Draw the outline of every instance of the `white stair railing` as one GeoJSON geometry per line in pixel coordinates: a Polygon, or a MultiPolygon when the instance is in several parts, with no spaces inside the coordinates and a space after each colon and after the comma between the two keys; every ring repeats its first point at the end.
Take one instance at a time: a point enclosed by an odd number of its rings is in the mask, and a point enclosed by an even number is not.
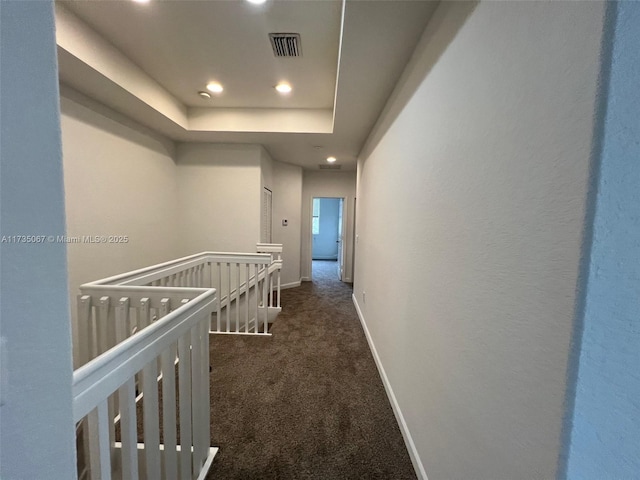
{"type": "MultiPolygon", "coordinates": [[[[144,293],[150,287],[154,289],[171,288],[215,288],[218,293],[218,302],[211,321],[210,333],[269,335],[269,326],[281,311],[280,300],[281,245],[271,244],[258,244],[258,249],[267,253],[243,253],[205,252],[178,259],[84,284],[80,288],[81,293],[78,297],[78,312],[76,354],[76,366],[80,366],[112,346],[160,318],[161,307],[144,306],[144,293]],[[141,294],[134,299],[129,299],[129,313],[124,305],[120,305],[120,299],[104,299],[98,295],[108,286],[140,287],[141,294]],[[119,310],[110,310],[106,302],[115,303],[120,306],[119,310]],[[116,319],[116,311],[121,313],[116,319]],[[89,295],[93,300],[88,302],[89,295]]],[[[181,295],[173,293],[172,303],[181,295]]]]}
{"type": "Polygon", "coordinates": [[[205,252],[88,283],[80,286],[75,351],[74,392],[74,415],[78,431],[78,454],[79,478],[84,479],[197,479],[204,478],[217,449],[209,447],[209,333],[269,335],[268,328],[280,311],[281,245],[258,244],[256,254],[205,252]],[[142,431],[136,430],[137,402],[144,397],[142,431]],[[163,444],[159,443],[160,421],[162,426],[163,444]],[[164,412],[159,420],[159,404],[164,412]],[[137,444],[138,435],[145,440],[137,444]],[[181,438],[175,438],[178,427],[181,438]]]}
{"type": "Polygon", "coordinates": [[[269,301],[269,307],[274,308],[281,308],[281,301],[280,297],[281,289],[281,284],[282,254],[283,248],[282,244],[274,244],[258,243],[256,251],[259,253],[269,253],[272,255],[270,269],[273,268],[276,278],[275,292],[276,300],[276,305],[274,305],[274,282],[273,275],[270,276],[270,291],[271,293],[269,301]],[[273,256],[277,256],[275,260],[273,256]]]}
{"type": "MultiPolygon", "coordinates": [[[[169,288],[149,289],[121,286],[96,286],[96,294],[84,294],[80,304],[86,310],[97,309],[97,315],[116,319],[123,325],[130,324],[131,314],[145,322],[156,311],[156,321],[107,349],[99,340],[101,335],[95,335],[91,350],[99,355],[73,372],[73,417],[79,428],[78,456],[79,478],[96,479],[203,479],[217,450],[210,447],[209,414],[209,357],[208,324],[216,303],[215,289],[187,289],[169,288]],[[142,412],[142,432],[137,431],[137,399],[144,397],[142,412]],[[145,439],[143,443],[136,442],[139,435],[145,439]],[[158,417],[162,404],[162,420],[158,417]],[[160,428],[164,440],[160,444],[160,428]],[[160,393],[158,379],[162,380],[160,393]]],[[[115,337],[121,339],[125,333],[114,328],[115,337]]]]}

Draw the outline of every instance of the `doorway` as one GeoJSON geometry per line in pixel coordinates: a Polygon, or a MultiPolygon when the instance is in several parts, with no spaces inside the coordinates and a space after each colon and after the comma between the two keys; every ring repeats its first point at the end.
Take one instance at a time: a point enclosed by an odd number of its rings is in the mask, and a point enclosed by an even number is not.
{"type": "Polygon", "coordinates": [[[343,226],[344,208],[345,203],[344,198],[326,197],[314,197],[312,200],[312,220],[311,224],[312,232],[312,247],[311,251],[312,261],[312,277],[313,275],[313,265],[317,262],[334,262],[334,266],[333,270],[338,279],[342,280],[344,273],[344,230],[343,226]]]}

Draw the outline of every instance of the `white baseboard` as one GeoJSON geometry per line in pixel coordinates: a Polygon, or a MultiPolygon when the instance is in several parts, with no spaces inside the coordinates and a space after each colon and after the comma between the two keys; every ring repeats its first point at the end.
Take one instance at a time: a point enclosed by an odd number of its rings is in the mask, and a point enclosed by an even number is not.
{"type": "Polygon", "coordinates": [[[298,287],[301,285],[302,278],[301,280],[295,282],[291,282],[286,284],[283,284],[280,286],[281,290],[298,287]]]}
{"type": "Polygon", "coordinates": [[[352,298],[369,346],[373,356],[395,416],[402,434],[416,474],[419,480],[428,480],[425,470],[412,438],[405,420],[378,354],[372,338],[366,324],[364,317],[354,294],[352,294],[352,298]]]}
{"type": "Polygon", "coordinates": [[[311,281],[311,278],[309,277],[301,277],[301,282],[306,282],[311,281]]]}

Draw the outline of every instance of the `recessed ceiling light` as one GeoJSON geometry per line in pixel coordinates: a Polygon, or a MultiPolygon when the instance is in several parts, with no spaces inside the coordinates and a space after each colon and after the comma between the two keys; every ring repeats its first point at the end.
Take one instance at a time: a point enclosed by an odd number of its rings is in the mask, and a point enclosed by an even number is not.
{"type": "Polygon", "coordinates": [[[149,3],[150,0],[133,0],[134,2],[139,3],[149,3]]]}
{"type": "Polygon", "coordinates": [[[279,83],[279,84],[275,86],[275,88],[279,93],[284,94],[290,93],[292,91],[292,87],[289,84],[285,83],[279,83]]]}
{"type": "Polygon", "coordinates": [[[220,84],[216,82],[211,82],[205,87],[211,92],[216,93],[220,93],[224,90],[221,84],[220,84]]]}
{"type": "Polygon", "coordinates": [[[266,3],[266,0],[246,0],[250,3],[256,5],[260,5],[266,3]]]}
{"type": "Polygon", "coordinates": [[[211,97],[211,95],[207,92],[203,91],[199,91],[198,94],[198,95],[204,99],[210,99],[211,97]]]}
{"type": "Polygon", "coordinates": [[[328,163],[332,163],[336,162],[336,158],[332,156],[326,159],[328,163]]]}

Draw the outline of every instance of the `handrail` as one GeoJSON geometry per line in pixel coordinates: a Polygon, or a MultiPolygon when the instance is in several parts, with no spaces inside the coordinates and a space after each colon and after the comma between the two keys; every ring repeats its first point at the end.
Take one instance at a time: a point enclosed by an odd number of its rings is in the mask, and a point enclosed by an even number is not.
{"type": "Polygon", "coordinates": [[[282,253],[283,249],[283,245],[281,244],[258,243],[257,246],[256,250],[259,252],[263,253],[282,253]]]}
{"type": "Polygon", "coordinates": [[[185,298],[192,298],[200,294],[200,288],[217,288],[217,308],[209,331],[217,333],[269,334],[268,328],[280,311],[280,281],[282,265],[282,244],[259,244],[255,247],[258,253],[246,253],[205,251],[86,283],[80,286],[81,294],[78,298],[78,315],[75,362],[78,367],[138,330],[145,328],[157,319],[159,310],[157,294],[166,296],[174,307],[185,298]],[[119,295],[128,299],[133,314],[124,318],[127,327],[114,316],[114,307],[118,307],[122,313],[124,306],[119,295]],[[140,307],[144,311],[151,310],[150,315],[140,316],[140,307]],[[250,309],[245,307],[249,301],[252,305],[250,309]],[[151,303],[144,304],[148,296],[151,303]]]}
{"type": "Polygon", "coordinates": [[[114,392],[149,362],[196,324],[205,315],[213,310],[216,299],[216,289],[199,289],[201,294],[148,327],[127,338],[113,347],[74,371],[72,384],[74,421],[79,421],[98,405],[102,401],[114,392]]]}
{"type": "Polygon", "coordinates": [[[96,285],[90,288],[109,295],[100,296],[102,315],[112,312],[119,323],[127,323],[132,299],[137,299],[148,317],[150,304],[155,303],[157,320],[126,338],[121,337],[117,343],[74,371],[72,386],[72,410],[82,448],[78,453],[79,477],[90,471],[92,478],[110,479],[113,475],[131,479],[138,478],[139,463],[143,461],[148,478],[159,478],[164,466],[168,478],[182,478],[204,478],[217,450],[210,447],[209,414],[209,321],[217,301],[215,288],[158,288],[134,286],[96,285]],[[142,413],[144,444],[137,444],[136,403],[138,399],[138,387],[145,400],[142,413]],[[171,311],[171,297],[180,298],[177,309],[171,311]],[[115,421],[120,423],[120,442],[116,442],[115,421]],[[158,393],[159,378],[163,378],[161,403],[158,393]],[[160,444],[160,427],[164,428],[164,441],[160,444]],[[178,389],[180,402],[178,415],[176,405],[178,389]],[[162,420],[157,416],[161,404],[163,408],[162,420]],[[146,454],[138,459],[140,445],[146,454]],[[118,298],[116,309],[109,307],[110,300],[115,305],[118,298]]]}
{"type": "Polygon", "coordinates": [[[205,474],[217,450],[209,447],[209,333],[220,333],[270,335],[268,327],[280,310],[280,278],[282,245],[257,244],[258,253],[203,252],[82,284],[78,298],[77,364],[72,383],[73,414],[82,448],[78,453],[79,471],[105,478],[122,473],[125,478],[138,478],[138,461],[144,462],[147,476],[158,478],[164,467],[169,478],[189,478],[193,472],[199,479],[205,474]],[[136,444],[136,403],[144,394],[144,444],[136,444]],[[161,423],[166,428],[162,446],[159,442],[159,400],[163,408],[161,423]],[[115,421],[120,423],[120,442],[116,441],[115,421]],[[145,454],[138,460],[137,451],[144,448],[145,454]],[[178,390],[180,411],[176,412],[178,390]],[[163,394],[157,396],[161,384],[163,394]],[[218,329],[213,330],[213,318],[218,329]]]}
{"type": "Polygon", "coordinates": [[[191,262],[206,260],[210,261],[225,260],[231,262],[241,262],[250,261],[255,264],[267,264],[271,263],[271,256],[267,253],[206,252],[202,252],[188,256],[135,270],[83,284],[82,286],[107,285],[123,285],[125,281],[129,282],[138,280],[142,274],[146,274],[165,272],[164,268],[169,272],[172,267],[180,267],[185,266],[191,262]]]}

